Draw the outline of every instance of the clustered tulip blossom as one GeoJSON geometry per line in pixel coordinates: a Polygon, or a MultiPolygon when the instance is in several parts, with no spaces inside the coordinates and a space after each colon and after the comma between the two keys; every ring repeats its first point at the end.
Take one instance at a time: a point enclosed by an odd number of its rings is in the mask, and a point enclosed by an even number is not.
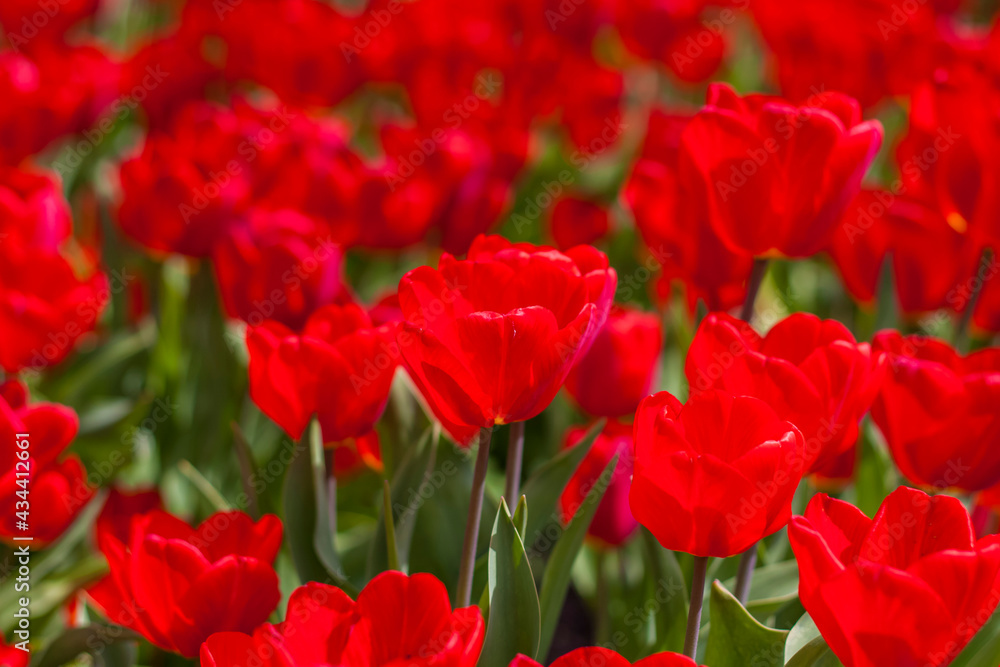
{"type": "Polygon", "coordinates": [[[1000,6],[968,0],[478,0],[149,0],[2,0],[0,19],[0,537],[4,549],[0,665],[194,662],[213,667],[669,667],[842,664],[846,667],[995,665],[1000,623],[1000,211],[1000,6]]]}

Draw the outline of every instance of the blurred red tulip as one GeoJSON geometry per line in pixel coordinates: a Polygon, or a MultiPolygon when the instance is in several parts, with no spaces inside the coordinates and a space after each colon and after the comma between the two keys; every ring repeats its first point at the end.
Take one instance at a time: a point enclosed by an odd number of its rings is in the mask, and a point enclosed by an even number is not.
{"type": "Polygon", "coordinates": [[[567,391],[584,411],[593,416],[616,417],[631,416],[642,399],[652,392],[658,379],[663,335],[660,314],[647,313],[627,307],[613,306],[603,327],[596,335],[590,348],[579,360],[569,373],[565,384],[567,391]]]}
{"type": "Polygon", "coordinates": [[[610,227],[610,213],[606,206],[590,200],[567,196],[561,198],[553,205],[550,223],[550,231],[557,248],[564,250],[580,245],[593,244],[607,235],[610,227]]]}
{"type": "Polygon", "coordinates": [[[247,330],[247,342],[250,356],[249,371],[250,394],[256,404],[292,438],[299,439],[312,417],[316,415],[322,428],[324,442],[331,443],[368,436],[384,408],[400,353],[394,339],[395,325],[374,326],[364,309],[354,304],[324,306],[310,316],[301,333],[295,333],[281,323],[270,321],[247,330]]]}
{"type": "MultiPolygon", "coordinates": [[[[598,647],[577,649],[556,659],[549,667],[629,667],[633,664],[637,667],[697,667],[697,663],[685,656],[674,653],[657,653],[632,664],[613,650],[598,647]]],[[[523,655],[519,655],[511,662],[509,667],[542,667],[539,663],[523,655]]]]}
{"type": "Polygon", "coordinates": [[[682,150],[691,157],[708,193],[710,223],[723,242],[734,251],[760,256],[776,254],[791,257],[807,257],[824,248],[847,205],[858,192],[863,177],[881,145],[884,131],[878,121],[862,121],[857,101],[837,93],[824,93],[813,97],[800,107],[777,98],[757,95],[741,97],[725,84],[712,84],[706,104],[684,129],[681,139],[682,150]]]}
{"type": "Polygon", "coordinates": [[[474,667],[478,661],[485,633],[482,615],[476,606],[452,610],[446,587],[430,574],[405,575],[394,570],[377,575],[353,601],[340,588],[318,583],[309,583],[292,592],[285,621],[279,625],[264,624],[252,632],[221,632],[208,638],[201,648],[201,664],[207,667],[238,667],[250,663],[264,667],[285,667],[289,665],[350,665],[354,667],[376,667],[392,665],[474,667]]]}
{"type": "Polygon", "coordinates": [[[61,361],[71,352],[80,337],[94,328],[111,295],[105,275],[89,267],[89,276],[80,278],[64,256],[49,251],[20,246],[17,242],[0,243],[0,338],[5,342],[0,348],[0,367],[12,374],[27,368],[38,370],[61,361]]]}
{"type": "Polygon", "coordinates": [[[616,275],[604,254],[586,245],[562,253],[550,248],[511,243],[500,236],[480,236],[471,246],[466,261],[444,254],[437,270],[426,266],[411,271],[400,281],[399,298],[405,320],[396,337],[408,372],[437,417],[452,433],[529,419],[547,407],[577,360],[585,353],[607,317],[616,284],[616,275]]]}
{"type": "Polygon", "coordinates": [[[822,90],[839,90],[856,98],[866,107],[870,107],[887,97],[909,93],[924,78],[930,76],[935,65],[934,54],[940,40],[935,9],[938,2],[917,2],[906,5],[890,0],[816,0],[812,2],[791,4],[777,0],[756,0],[748,2],[765,41],[773,54],[773,65],[783,95],[795,101],[802,101],[822,90]]]}
{"type": "Polygon", "coordinates": [[[713,390],[693,395],[685,405],[665,391],[645,399],[637,411],[635,425],[635,467],[630,494],[632,514],[665,548],[704,557],[727,557],[742,553],[761,539],[783,528],[791,516],[791,502],[804,470],[802,434],[791,424],[781,420],[765,402],[749,396],[734,396],[713,390]]]}
{"type": "Polygon", "coordinates": [[[1000,482],[1000,418],[996,409],[1000,396],[1000,348],[986,348],[963,358],[944,341],[922,336],[904,336],[895,330],[876,334],[873,344],[875,349],[886,353],[889,369],[885,382],[872,407],[872,417],[885,437],[894,459],[903,474],[914,483],[940,489],[957,488],[967,491],[981,490],[1000,482]]]}
{"type": "Polygon", "coordinates": [[[796,425],[804,438],[805,473],[820,472],[854,447],[858,436],[858,424],[873,402],[885,375],[885,360],[866,343],[857,343],[848,329],[835,320],[822,320],[811,314],[795,313],[773,327],[766,336],[760,337],[748,324],[723,313],[712,313],[703,320],[688,351],[685,370],[693,394],[712,389],[720,389],[734,394],[755,396],[768,403],[780,417],[796,425]]]}
{"type": "Polygon", "coordinates": [[[346,302],[350,297],[342,277],[342,250],[324,225],[293,211],[266,211],[252,209],[243,224],[235,224],[230,231],[216,246],[213,255],[213,265],[223,304],[228,314],[257,327],[268,320],[281,323],[293,330],[301,330],[311,314],[324,305],[346,302]]]}
{"type": "Polygon", "coordinates": [[[708,199],[709,193],[693,168],[694,163],[681,140],[691,117],[654,111],[650,119],[641,154],[624,188],[624,197],[632,209],[638,227],[646,244],[651,249],[665,280],[680,280],[686,285],[689,308],[693,313],[698,299],[704,299],[710,310],[727,310],[742,303],[745,296],[745,283],[751,273],[752,257],[744,253],[736,253],[726,248],[709,224],[708,199]]]}
{"type": "Polygon", "coordinates": [[[0,497],[8,499],[7,506],[0,518],[0,539],[9,544],[17,537],[32,537],[37,546],[54,541],[64,533],[93,496],[94,490],[88,483],[85,469],[77,455],[63,455],[77,434],[79,423],[76,413],[68,407],[47,403],[28,404],[27,388],[17,380],[8,380],[0,385],[0,433],[7,445],[3,448],[4,458],[0,468],[0,497]],[[19,526],[24,519],[18,512],[24,512],[29,516],[26,528],[19,526]]]}
{"type": "Polygon", "coordinates": [[[123,543],[128,543],[133,518],[157,510],[163,510],[163,504],[158,487],[133,492],[122,490],[118,485],[113,485],[108,494],[107,498],[95,524],[95,537],[104,534],[110,534],[123,543]]]}
{"type": "Polygon", "coordinates": [[[129,539],[124,542],[111,532],[99,533],[99,545],[110,566],[110,573],[88,591],[95,603],[111,621],[134,630],[159,647],[189,657],[197,656],[202,643],[215,632],[248,632],[267,619],[280,600],[277,575],[271,565],[281,545],[282,525],[277,517],[268,514],[256,523],[242,512],[222,512],[214,514],[196,528],[165,512],[156,511],[133,519],[129,539]]]}
{"type": "MultiPolygon", "coordinates": [[[[633,469],[632,425],[613,420],[608,422],[575,472],[560,496],[560,505],[564,522],[568,522],[583,505],[587,495],[615,455],[619,458],[608,485],[588,530],[588,535],[607,547],[618,547],[625,543],[640,525],[633,517],[629,504],[629,490],[633,469]]],[[[563,442],[563,448],[567,449],[577,445],[589,429],[584,427],[576,427],[568,430],[563,442]]]]}
{"type": "Polygon", "coordinates": [[[799,593],[802,603],[835,654],[846,667],[880,667],[903,664],[941,666],[951,663],[994,611],[1000,599],[1000,536],[976,541],[968,515],[958,499],[942,495],[932,497],[914,489],[900,487],[886,498],[873,521],[848,503],[820,494],[812,499],[803,517],[793,517],[789,526],[789,537],[800,569],[799,593]]]}
{"type": "Polygon", "coordinates": [[[29,168],[19,169],[0,167],[0,243],[17,243],[24,246],[57,252],[72,233],[72,222],[68,204],[63,196],[61,186],[57,177],[49,172],[29,168]]]}
{"type": "Polygon", "coordinates": [[[94,15],[100,4],[99,0],[60,0],[50,3],[43,3],[36,0],[8,0],[0,5],[0,31],[4,36],[8,45],[15,50],[30,52],[41,46],[59,45],[64,42],[66,32],[78,22],[94,15]]]}

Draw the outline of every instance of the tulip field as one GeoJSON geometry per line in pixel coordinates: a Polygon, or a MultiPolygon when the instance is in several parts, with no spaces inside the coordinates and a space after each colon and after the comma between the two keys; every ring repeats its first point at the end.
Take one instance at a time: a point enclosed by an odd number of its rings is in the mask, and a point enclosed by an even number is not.
{"type": "Polygon", "coordinates": [[[981,0],[5,0],[0,1],[0,667],[1000,667],[1000,4],[981,0]]]}

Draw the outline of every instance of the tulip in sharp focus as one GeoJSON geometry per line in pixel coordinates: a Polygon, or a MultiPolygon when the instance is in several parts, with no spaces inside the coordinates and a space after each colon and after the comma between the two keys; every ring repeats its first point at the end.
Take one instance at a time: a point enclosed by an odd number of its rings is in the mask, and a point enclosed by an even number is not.
{"type": "Polygon", "coordinates": [[[876,334],[874,346],[888,355],[889,372],[882,389],[872,407],[873,419],[883,433],[895,461],[904,475],[913,483],[936,488],[957,488],[968,491],[982,490],[1000,482],[1000,417],[996,408],[1000,403],[1000,348],[987,348],[963,357],[944,341],[922,336],[904,336],[894,330],[876,334]]]}
{"type": "Polygon", "coordinates": [[[396,337],[408,372],[437,417],[452,432],[472,433],[483,427],[530,419],[547,407],[577,360],[585,353],[607,317],[617,280],[604,254],[589,246],[579,246],[564,252],[525,244],[514,244],[498,236],[480,237],[474,242],[465,261],[444,254],[437,269],[424,266],[407,273],[399,285],[399,301],[405,320],[396,337]]]}
{"type": "Polygon", "coordinates": [[[702,322],[688,351],[685,370],[692,393],[712,389],[754,396],[767,402],[779,416],[796,425],[805,439],[806,472],[819,472],[832,465],[855,445],[858,435],[858,424],[871,405],[885,375],[885,361],[866,343],[857,343],[848,329],[835,320],[823,320],[808,313],[796,313],[779,322],[762,338],[749,325],[724,313],[712,313],[702,322]]]}
{"type": "Polygon", "coordinates": [[[99,545],[110,565],[110,573],[88,590],[90,595],[109,620],[134,630],[159,647],[189,657],[196,656],[202,643],[213,633],[227,631],[248,632],[264,621],[277,606],[281,596],[273,563],[281,544],[283,526],[277,517],[268,514],[256,522],[242,512],[222,512],[212,515],[196,528],[165,512],[155,511],[133,519],[128,541],[123,542],[110,531],[99,534],[99,545]]]}
{"type": "Polygon", "coordinates": [[[873,520],[848,503],[819,494],[812,499],[803,517],[792,518],[788,534],[800,569],[799,598],[834,653],[846,667],[884,667],[888,665],[943,667],[952,661],[993,613],[1000,599],[1000,535],[976,540],[968,514],[958,499],[942,495],[931,497],[917,490],[903,487],[888,495],[873,520]]]}
{"type": "Polygon", "coordinates": [[[635,466],[630,495],[631,512],[639,522],[649,529],[665,548],[704,557],[727,557],[744,552],[753,544],[783,527],[791,517],[791,501],[804,470],[802,436],[793,425],[780,419],[766,402],[749,396],[735,396],[712,390],[692,396],[685,405],[665,391],[643,400],[635,419],[635,466]]]}
{"type": "Polygon", "coordinates": [[[337,587],[318,583],[308,583],[291,594],[285,621],[277,625],[265,624],[250,632],[221,632],[210,637],[201,648],[201,664],[207,667],[242,667],[250,663],[261,667],[287,667],[291,665],[341,665],[355,667],[387,667],[392,664],[412,667],[476,667],[485,635],[484,621],[477,606],[452,610],[446,587],[430,574],[405,575],[394,570],[379,575],[368,584],[355,601],[337,587]]]}
{"type": "Polygon", "coordinates": [[[741,97],[725,84],[712,84],[706,104],[685,129],[680,140],[696,166],[709,193],[709,220],[714,230],[730,249],[757,256],[807,257],[824,248],[843,211],[860,188],[863,177],[884,139],[881,123],[862,120],[858,102],[837,92],[821,93],[800,107],[778,98],[755,94],[741,97]]]}

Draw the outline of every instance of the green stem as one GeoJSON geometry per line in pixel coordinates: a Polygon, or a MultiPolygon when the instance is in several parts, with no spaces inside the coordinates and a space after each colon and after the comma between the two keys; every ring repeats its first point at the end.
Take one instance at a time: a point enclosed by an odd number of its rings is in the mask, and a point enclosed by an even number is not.
{"type": "Polygon", "coordinates": [[[753,262],[751,274],[748,279],[746,296],[740,314],[740,319],[749,323],[753,315],[756,298],[766,273],[768,266],[769,260],[765,258],[755,258],[753,262]]]}
{"type": "Polygon", "coordinates": [[[750,586],[757,559],[757,542],[741,555],[734,594],[741,604],[745,605],[749,594],[750,586]]]}
{"type": "Polygon", "coordinates": [[[684,655],[696,661],[696,657],[701,621],[706,575],[708,564],[708,557],[694,557],[694,563],[690,602],[684,648],[684,655]]]}
{"type": "Polygon", "coordinates": [[[492,435],[492,428],[481,428],[477,456],[475,466],[463,546],[457,590],[457,607],[466,607],[470,604],[477,549],[478,536],[481,519],[486,476],[488,468],[490,443],[492,435]]]}
{"type": "Polygon", "coordinates": [[[522,468],[525,426],[525,422],[521,421],[510,424],[506,474],[505,497],[509,505],[514,505],[518,504],[520,480],[522,468]]]}

